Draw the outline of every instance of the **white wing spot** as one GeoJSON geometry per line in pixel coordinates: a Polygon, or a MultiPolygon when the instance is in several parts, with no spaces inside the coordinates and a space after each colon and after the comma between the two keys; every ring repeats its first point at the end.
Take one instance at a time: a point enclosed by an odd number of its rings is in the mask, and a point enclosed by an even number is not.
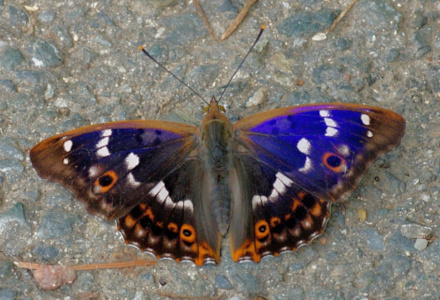
{"type": "Polygon", "coordinates": [[[367,131],[367,137],[371,138],[372,136],[373,138],[373,133],[371,131],[367,131]]]}
{"type": "Polygon", "coordinates": [[[109,137],[105,137],[100,140],[99,141],[96,145],[96,148],[100,148],[105,147],[107,146],[109,141],[109,137]]]}
{"type": "Polygon", "coordinates": [[[306,157],[306,159],[305,163],[303,167],[298,170],[303,173],[307,173],[312,167],[312,165],[311,161],[309,157],[306,157]]]}
{"type": "Polygon", "coordinates": [[[164,189],[161,189],[157,195],[158,199],[161,201],[165,201],[166,199],[169,195],[169,193],[167,189],[166,188],[162,188],[164,189]]]}
{"type": "Polygon", "coordinates": [[[101,148],[96,152],[97,156],[102,157],[106,157],[110,155],[110,153],[107,147],[102,147],[104,148],[101,148]]]}
{"type": "Polygon", "coordinates": [[[301,138],[297,144],[297,147],[300,152],[304,154],[309,155],[310,153],[311,145],[309,141],[307,139],[303,138],[302,139],[301,138]]]}
{"type": "Polygon", "coordinates": [[[66,165],[68,165],[69,161],[67,158],[64,158],[63,160],[63,164],[66,165]]]}
{"type": "Polygon", "coordinates": [[[276,175],[277,178],[285,185],[289,187],[290,186],[293,184],[293,181],[283,174],[279,172],[276,175]]]}
{"type": "Polygon", "coordinates": [[[267,197],[258,195],[254,195],[252,199],[252,206],[254,210],[258,207],[256,206],[263,205],[265,203],[267,203],[268,199],[267,197]]]}
{"type": "Polygon", "coordinates": [[[344,144],[339,146],[338,151],[339,153],[346,157],[350,154],[350,150],[348,146],[344,144]]]}
{"type": "Polygon", "coordinates": [[[163,181],[161,181],[158,183],[149,191],[149,195],[154,196],[154,197],[158,194],[161,189],[165,187],[165,185],[163,181]]]}
{"type": "Polygon", "coordinates": [[[95,177],[98,173],[99,169],[96,165],[89,168],[89,177],[95,177]]]}
{"type": "Polygon", "coordinates": [[[361,114],[361,120],[363,124],[367,126],[371,124],[370,123],[371,120],[369,116],[365,114],[361,114]]]}
{"type": "Polygon", "coordinates": [[[325,121],[326,126],[331,127],[338,127],[337,123],[332,119],[330,118],[324,118],[324,123],[325,121]]]}
{"type": "Polygon", "coordinates": [[[338,134],[338,130],[332,127],[327,127],[326,130],[325,136],[333,137],[337,135],[338,134]]]}
{"type": "Polygon", "coordinates": [[[141,182],[136,181],[136,180],[131,172],[127,174],[127,180],[130,185],[134,187],[137,187],[141,185],[141,182]]]}
{"type": "Polygon", "coordinates": [[[319,113],[320,116],[324,118],[326,117],[330,117],[330,112],[327,110],[320,110],[319,113]]]}
{"type": "Polygon", "coordinates": [[[63,147],[65,151],[66,152],[70,152],[72,148],[73,144],[74,143],[70,140],[68,140],[64,142],[63,147]]]}
{"type": "Polygon", "coordinates": [[[130,171],[135,168],[135,167],[139,165],[139,156],[133,153],[130,153],[126,158],[125,160],[126,168],[130,171]]]}
{"type": "Polygon", "coordinates": [[[192,201],[191,201],[188,199],[187,199],[183,201],[184,207],[184,208],[189,210],[193,212],[194,211],[194,207],[192,201]]]}
{"type": "Polygon", "coordinates": [[[106,129],[102,131],[101,136],[102,137],[108,137],[112,135],[112,130],[110,129],[106,129]]]}

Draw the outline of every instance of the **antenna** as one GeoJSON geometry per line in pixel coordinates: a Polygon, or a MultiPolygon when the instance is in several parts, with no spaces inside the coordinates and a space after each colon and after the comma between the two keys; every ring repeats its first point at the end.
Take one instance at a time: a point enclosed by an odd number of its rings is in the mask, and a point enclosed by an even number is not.
{"type": "Polygon", "coordinates": [[[172,76],[182,84],[186,87],[190,89],[193,93],[201,99],[208,105],[210,104],[196,91],[186,83],[170,71],[163,65],[152,56],[141,46],[139,46],[139,49],[147,56],[152,60],[164,70],[172,76]]]}
{"type": "Polygon", "coordinates": [[[256,39],[241,62],[234,73],[233,74],[230,78],[224,89],[219,98],[217,102],[220,102],[226,90],[229,86],[232,80],[239,70],[250,53],[253,49],[256,44],[259,40],[262,35],[263,31],[264,31],[266,26],[264,24],[261,28],[259,33],[256,39]]]}
{"type": "MultiPolygon", "coordinates": [[[[172,76],[182,84],[189,89],[204,102],[209,106],[209,102],[208,102],[196,91],[190,86],[170,71],[163,65],[147,52],[142,46],[138,46],[141,51],[148,57],[152,60],[164,70],[172,76]]],[[[266,26],[264,24],[261,28],[259,33],[256,39],[239,65],[233,74],[230,78],[219,98],[220,99],[216,102],[219,103],[222,98],[226,90],[229,86],[232,80],[239,70],[250,53],[253,49],[256,44],[259,40],[266,26]]]]}

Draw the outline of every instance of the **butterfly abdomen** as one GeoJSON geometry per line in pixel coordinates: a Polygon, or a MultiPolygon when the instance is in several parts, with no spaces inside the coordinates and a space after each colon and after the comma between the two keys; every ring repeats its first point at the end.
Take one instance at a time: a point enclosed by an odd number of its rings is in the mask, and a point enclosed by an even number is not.
{"type": "Polygon", "coordinates": [[[231,194],[229,176],[232,163],[232,125],[227,119],[221,118],[214,118],[203,123],[201,130],[202,135],[201,148],[201,153],[204,163],[204,172],[205,180],[210,188],[208,195],[213,215],[217,224],[219,232],[223,235],[227,233],[229,226],[231,214],[231,194]]]}

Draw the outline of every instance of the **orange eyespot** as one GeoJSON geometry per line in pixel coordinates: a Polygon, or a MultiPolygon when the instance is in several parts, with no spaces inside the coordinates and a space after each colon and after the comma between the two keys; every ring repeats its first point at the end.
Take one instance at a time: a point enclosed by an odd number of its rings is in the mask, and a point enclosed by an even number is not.
{"type": "Polygon", "coordinates": [[[270,233],[269,226],[268,222],[264,220],[259,220],[255,225],[255,237],[260,240],[266,238],[270,233]]]}
{"type": "Polygon", "coordinates": [[[180,230],[180,238],[185,242],[191,244],[195,242],[196,240],[196,236],[195,232],[194,227],[188,224],[183,224],[180,230]]]}
{"type": "Polygon", "coordinates": [[[333,153],[327,152],[323,155],[322,159],[323,163],[327,168],[336,173],[340,173],[345,171],[346,169],[346,163],[345,159],[333,153]]]}
{"type": "Polygon", "coordinates": [[[118,180],[118,178],[117,174],[113,171],[107,171],[98,178],[95,180],[94,184],[95,190],[93,190],[97,193],[101,193],[102,194],[107,192],[115,185],[118,180]]]}

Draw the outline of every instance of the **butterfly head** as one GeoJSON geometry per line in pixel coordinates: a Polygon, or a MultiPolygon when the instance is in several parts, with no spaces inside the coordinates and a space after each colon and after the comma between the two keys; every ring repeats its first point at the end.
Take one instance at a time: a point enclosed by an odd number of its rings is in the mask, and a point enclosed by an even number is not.
{"type": "Polygon", "coordinates": [[[212,98],[208,106],[203,109],[203,113],[205,116],[204,120],[205,122],[209,120],[218,119],[223,119],[227,120],[226,116],[224,114],[226,111],[224,107],[218,104],[217,98],[213,97],[212,98]]]}

